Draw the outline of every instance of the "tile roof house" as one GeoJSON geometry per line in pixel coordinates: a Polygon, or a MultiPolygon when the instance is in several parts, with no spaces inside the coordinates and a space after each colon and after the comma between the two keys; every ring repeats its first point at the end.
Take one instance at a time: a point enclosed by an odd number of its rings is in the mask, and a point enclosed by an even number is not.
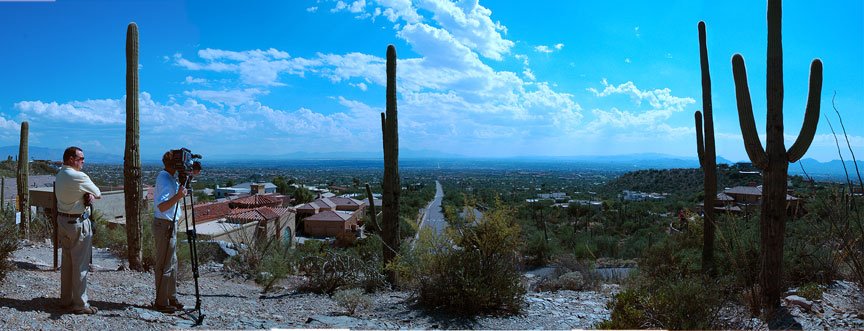
{"type": "Polygon", "coordinates": [[[362,216],[367,206],[365,201],[344,197],[330,197],[328,198],[319,198],[309,203],[296,206],[298,224],[298,230],[310,235],[335,236],[336,232],[340,232],[335,229],[347,229],[351,231],[356,230],[357,226],[362,224],[362,216]],[[335,225],[334,221],[340,223],[335,225]],[[306,220],[312,220],[307,223],[306,220]]]}
{"type": "MultiPolygon", "coordinates": [[[[757,207],[761,205],[762,195],[762,186],[750,185],[752,186],[736,186],[731,188],[727,188],[722,192],[718,193],[714,208],[715,210],[729,212],[753,212],[757,207]]],[[[787,205],[787,213],[790,215],[797,215],[803,211],[800,208],[800,199],[787,193],[786,197],[787,205]]],[[[700,209],[703,204],[699,203],[700,209]]]]}
{"type": "Polygon", "coordinates": [[[304,224],[304,233],[311,236],[335,236],[340,233],[349,232],[354,232],[358,230],[358,219],[361,214],[355,212],[345,211],[337,211],[327,210],[307,217],[303,220],[304,224]]]}

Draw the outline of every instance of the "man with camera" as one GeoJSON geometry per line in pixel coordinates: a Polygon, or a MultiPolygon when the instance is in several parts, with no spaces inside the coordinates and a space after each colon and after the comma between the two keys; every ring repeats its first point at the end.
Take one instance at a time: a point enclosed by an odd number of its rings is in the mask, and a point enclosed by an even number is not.
{"type": "Polygon", "coordinates": [[[155,245],[155,264],[154,271],[156,291],[154,309],[161,312],[172,313],[185,308],[176,298],[177,267],[176,244],[176,229],[180,216],[179,203],[187,193],[186,187],[177,181],[174,176],[180,169],[176,169],[177,165],[174,164],[171,151],[164,153],[162,160],[165,169],[160,171],[156,178],[154,200],[154,220],[152,225],[155,245]]]}
{"type": "Polygon", "coordinates": [[[65,150],[63,156],[63,165],[55,177],[58,239],[62,250],[61,281],[61,306],[65,307],[77,314],[95,314],[98,309],[89,305],[86,291],[90,260],[92,252],[92,237],[93,233],[92,224],[86,207],[91,205],[94,199],[101,199],[101,192],[91,180],[88,175],[81,171],[84,163],[84,154],[80,148],[73,146],[65,150]]]}

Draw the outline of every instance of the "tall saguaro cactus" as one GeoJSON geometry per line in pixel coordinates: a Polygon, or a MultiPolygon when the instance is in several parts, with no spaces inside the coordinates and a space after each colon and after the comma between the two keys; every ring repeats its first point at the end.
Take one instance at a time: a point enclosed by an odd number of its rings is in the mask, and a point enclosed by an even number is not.
{"type": "Polygon", "coordinates": [[[127,66],[126,71],[126,137],[124,161],[124,186],[126,221],[127,255],[130,269],[139,271],[143,271],[141,247],[141,235],[142,231],[140,219],[141,199],[141,167],[139,149],[139,103],[138,96],[139,92],[138,75],[138,29],[136,23],[130,23],[127,28],[126,53],[127,66]]]}
{"type": "MultiPolygon", "coordinates": [[[[396,90],[396,51],[394,45],[388,45],[386,59],[386,113],[381,113],[384,158],[383,201],[382,234],[384,243],[383,254],[385,265],[394,259],[399,250],[400,241],[399,216],[399,201],[401,193],[401,186],[398,167],[398,132],[396,90]]],[[[386,276],[391,284],[396,285],[398,281],[395,272],[389,271],[386,276]]]]}
{"type": "Polygon", "coordinates": [[[818,58],[812,61],[810,70],[809,91],[803,125],[795,142],[787,151],[784,144],[783,105],[784,92],[783,83],[783,62],[781,28],[781,0],[769,0],[767,14],[768,27],[767,66],[767,96],[766,147],[763,148],[756,131],[744,60],[740,54],[734,54],[732,61],[740,125],[747,154],[754,165],[763,171],[763,181],[760,228],[761,256],[760,284],[763,292],[763,307],[767,315],[771,316],[779,306],[782,292],[782,265],[786,215],[787,175],[788,163],[797,161],[805,154],[813,139],[817,127],[820,110],[823,64],[818,58]]]}
{"type": "Polygon", "coordinates": [[[28,146],[29,123],[25,121],[21,123],[19,151],[17,173],[18,209],[21,214],[20,230],[24,238],[30,239],[30,213],[29,192],[28,179],[29,181],[28,146]]]}
{"type": "Polygon", "coordinates": [[[696,129],[698,157],[704,173],[704,223],[702,261],[703,272],[713,275],[714,271],[713,255],[716,224],[716,220],[714,207],[717,193],[717,177],[716,156],[714,136],[713,115],[711,84],[707,50],[705,22],[699,21],[698,26],[698,34],[699,38],[702,92],[702,99],[704,114],[704,137],[703,133],[703,114],[698,111],[694,113],[696,129]]]}

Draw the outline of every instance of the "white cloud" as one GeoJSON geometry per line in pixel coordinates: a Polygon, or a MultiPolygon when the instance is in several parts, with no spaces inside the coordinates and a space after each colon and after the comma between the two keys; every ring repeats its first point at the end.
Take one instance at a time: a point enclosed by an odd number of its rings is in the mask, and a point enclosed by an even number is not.
{"type": "Polygon", "coordinates": [[[422,21],[422,17],[417,12],[410,0],[377,0],[377,3],[386,9],[381,13],[391,22],[396,22],[401,19],[407,23],[417,23],[422,21]]]}
{"type": "Polygon", "coordinates": [[[544,45],[538,45],[540,46],[535,46],[534,49],[536,52],[543,53],[551,53],[553,52],[548,46],[544,45]]]}
{"type": "Polygon", "coordinates": [[[183,83],[186,84],[206,84],[207,82],[207,80],[202,78],[195,78],[191,76],[186,76],[186,77],[183,83]]]}
{"type": "Polygon", "coordinates": [[[550,46],[546,45],[539,45],[534,47],[535,52],[541,53],[545,53],[547,54],[562,50],[564,46],[564,44],[562,43],[558,43],[550,47],[550,46]]]}
{"type": "Polygon", "coordinates": [[[366,84],[362,82],[358,83],[349,83],[349,85],[356,87],[359,89],[363,91],[367,91],[368,88],[366,84]]]}
{"type": "Polygon", "coordinates": [[[278,82],[278,74],[285,73],[303,75],[307,68],[319,64],[314,60],[309,60],[301,58],[291,58],[288,53],[274,49],[244,51],[240,52],[206,48],[199,51],[198,56],[203,59],[203,63],[193,62],[185,58],[180,54],[174,54],[175,64],[188,70],[197,71],[229,72],[238,74],[244,83],[254,85],[277,86],[284,85],[278,82]]]}
{"type": "Polygon", "coordinates": [[[96,100],[76,101],[68,103],[47,102],[39,101],[23,101],[15,103],[14,107],[27,118],[35,118],[42,117],[54,121],[100,124],[125,124],[125,103],[121,104],[119,100],[106,99],[96,100]]]}
{"type": "Polygon", "coordinates": [[[536,80],[536,76],[534,74],[531,69],[526,67],[523,71],[523,74],[527,79],[531,81],[535,81],[536,80]]]}
{"type": "Polygon", "coordinates": [[[636,136],[628,136],[626,132],[637,132],[646,137],[660,137],[667,139],[692,133],[695,129],[689,127],[673,127],[666,123],[675,113],[683,112],[688,106],[696,102],[694,98],[673,96],[669,88],[649,90],[641,90],[631,81],[616,86],[609,84],[605,79],[601,82],[604,88],[601,92],[594,88],[586,89],[598,97],[605,97],[619,94],[629,96],[632,105],[621,105],[627,109],[623,110],[618,107],[612,107],[608,110],[598,109],[592,109],[594,119],[586,125],[586,130],[590,132],[611,134],[617,131],[618,137],[629,137],[635,140],[636,136]],[[644,109],[647,103],[648,108],[644,109]]]}
{"type": "Polygon", "coordinates": [[[183,91],[184,95],[215,103],[221,105],[235,106],[254,101],[257,95],[265,95],[269,93],[269,91],[251,88],[240,90],[223,90],[219,91],[211,90],[201,90],[183,91]]]}
{"type": "Polygon", "coordinates": [[[634,29],[634,33],[637,38],[641,37],[640,31],[640,27],[638,26],[637,25],[634,29]]]}
{"type": "Polygon", "coordinates": [[[632,63],[631,62],[630,58],[626,58],[625,57],[624,62],[630,64],[628,63],[632,63]]]}
{"type": "Polygon", "coordinates": [[[515,44],[511,41],[503,38],[501,32],[506,33],[506,27],[499,22],[493,22],[491,18],[492,11],[480,5],[477,0],[469,1],[461,1],[457,4],[448,0],[426,0],[420,2],[419,7],[433,12],[433,18],[443,29],[448,31],[456,40],[485,57],[495,60],[501,60],[503,55],[509,53],[510,48],[515,44]]]}
{"type": "Polygon", "coordinates": [[[364,11],[366,6],[366,4],[365,0],[358,0],[354,2],[348,7],[348,11],[352,13],[360,13],[364,11]]]}
{"type": "Polygon", "coordinates": [[[317,12],[318,8],[317,6],[314,6],[306,8],[307,13],[308,12],[313,13],[317,12]]]}
{"type": "Polygon", "coordinates": [[[0,129],[4,129],[4,131],[20,131],[20,126],[21,124],[13,120],[9,119],[6,118],[4,114],[0,114],[0,129]]]}

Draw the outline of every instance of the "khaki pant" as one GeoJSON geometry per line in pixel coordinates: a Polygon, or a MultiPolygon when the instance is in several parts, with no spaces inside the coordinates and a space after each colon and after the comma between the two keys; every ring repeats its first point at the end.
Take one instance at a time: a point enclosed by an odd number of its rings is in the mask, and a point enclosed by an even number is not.
{"type": "Polygon", "coordinates": [[[81,309],[89,306],[87,292],[87,278],[92,251],[92,224],[90,220],[58,215],[58,235],[59,243],[62,249],[60,298],[62,306],[69,306],[73,309],[81,309]]]}
{"type": "Polygon", "coordinates": [[[156,292],[156,296],[154,306],[159,307],[167,307],[173,302],[177,302],[176,295],[177,271],[176,240],[176,228],[174,222],[161,219],[154,219],[152,224],[155,247],[155,260],[154,273],[156,292]]]}

